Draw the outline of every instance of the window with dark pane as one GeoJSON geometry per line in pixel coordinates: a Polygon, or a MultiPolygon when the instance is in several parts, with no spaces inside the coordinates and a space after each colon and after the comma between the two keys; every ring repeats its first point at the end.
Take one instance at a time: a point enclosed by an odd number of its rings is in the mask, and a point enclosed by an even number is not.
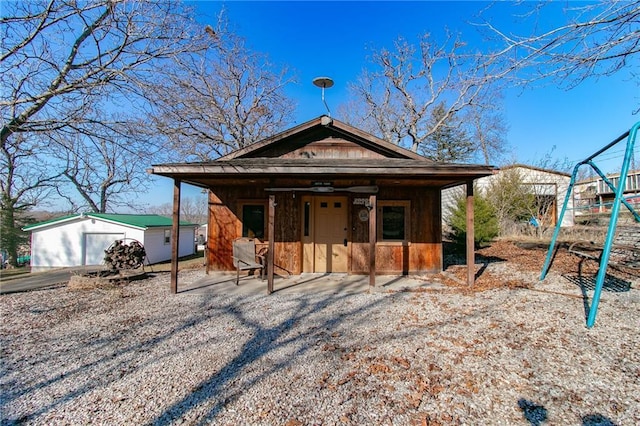
{"type": "Polygon", "coordinates": [[[304,207],[304,236],[309,236],[310,234],[310,202],[305,202],[304,207]]]}
{"type": "Polygon", "coordinates": [[[405,206],[382,206],[382,240],[405,240],[405,206]]]}
{"type": "Polygon", "coordinates": [[[242,212],[242,223],[243,225],[242,236],[246,237],[264,239],[265,233],[265,205],[243,205],[242,212]]]}

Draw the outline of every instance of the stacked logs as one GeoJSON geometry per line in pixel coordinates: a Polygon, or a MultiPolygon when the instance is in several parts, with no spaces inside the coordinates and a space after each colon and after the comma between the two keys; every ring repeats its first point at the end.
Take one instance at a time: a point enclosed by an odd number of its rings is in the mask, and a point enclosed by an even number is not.
{"type": "Polygon", "coordinates": [[[104,262],[107,267],[112,270],[131,269],[135,269],[141,267],[146,256],[145,250],[142,244],[135,240],[128,244],[125,244],[124,240],[116,240],[105,252],[104,262]]]}

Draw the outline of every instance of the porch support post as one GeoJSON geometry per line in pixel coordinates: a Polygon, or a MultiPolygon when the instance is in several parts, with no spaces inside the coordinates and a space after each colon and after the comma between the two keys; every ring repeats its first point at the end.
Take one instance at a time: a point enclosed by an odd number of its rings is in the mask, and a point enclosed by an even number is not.
{"type": "Polygon", "coordinates": [[[473,180],[468,180],[466,186],[466,252],[467,274],[467,283],[469,286],[473,286],[475,282],[475,258],[474,235],[475,232],[474,227],[474,195],[473,180]]]}
{"type": "Polygon", "coordinates": [[[274,261],[275,239],[275,208],[276,204],[275,199],[275,195],[269,195],[268,218],[268,234],[269,238],[267,256],[267,293],[270,294],[274,292],[274,261]]]}
{"type": "Polygon", "coordinates": [[[369,198],[369,247],[369,287],[375,287],[376,283],[376,267],[375,262],[377,234],[377,198],[375,194],[371,194],[369,198]]]}
{"type": "Polygon", "coordinates": [[[174,178],[173,205],[171,241],[171,272],[170,291],[173,295],[177,293],[178,281],[178,269],[179,247],[179,236],[180,208],[181,180],[174,178]]]}
{"type": "Polygon", "coordinates": [[[208,276],[210,272],[210,263],[209,259],[210,249],[209,245],[212,240],[211,236],[212,222],[212,208],[211,206],[212,202],[211,191],[209,188],[207,191],[207,233],[205,241],[205,248],[204,252],[205,262],[205,272],[208,276]]]}

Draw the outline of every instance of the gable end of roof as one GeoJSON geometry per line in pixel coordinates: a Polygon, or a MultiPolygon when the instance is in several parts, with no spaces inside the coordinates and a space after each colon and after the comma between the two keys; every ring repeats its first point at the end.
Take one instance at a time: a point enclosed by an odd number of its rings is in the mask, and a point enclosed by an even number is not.
{"type": "Polygon", "coordinates": [[[308,135],[315,130],[323,130],[352,140],[359,144],[364,148],[383,153],[390,158],[418,159],[427,161],[431,161],[425,157],[390,142],[386,141],[343,122],[333,119],[327,116],[322,116],[255,143],[243,148],[234,151],[213,161],[226,161],[244,158],[259,157],[261,152],[266,152],[275,147],[280,143],[288,139],[293,139],[297,135],[308,135]]]}

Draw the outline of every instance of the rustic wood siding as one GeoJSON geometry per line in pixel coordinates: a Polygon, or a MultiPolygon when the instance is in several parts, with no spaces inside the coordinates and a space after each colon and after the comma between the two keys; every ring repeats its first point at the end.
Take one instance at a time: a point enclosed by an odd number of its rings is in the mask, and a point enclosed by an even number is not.
{"type": "MultiPolygon", "coordinates": [[[[263,203],[267,206],[268,196],[263,187],[253,186],[251,187],[219,187],[211,189],[209,197],[209,209],[210,215],[208,237],[208,264],[210,270],[219,271],[227,271],[234,270],[232,259],[232,253],[233,241],[242,235],[241,208],[242,204],[263,203]]],[[[301,270],[300,216],[300,197],[294,198],[291,193],[276,194],[275,231],[275,274],[286,273],[299,274],[301,270]]],[[[264,248],[266,244],[257,243],[258,248],[264,248]]],[[[267,235],[264,242],[268,241],[271,236],[267,235]]]]}
{"type": "Polygon", "coordinates": [[[297,275],[301,273],[302,269],[302,245],[300,240],[301,234],[301,197],[294,198],[292,193],[281,193],[276,195],[275,224],[275,253],[274,264],[277,266],[273,269],[276,274],[287,273],[297,275]]]}
{"type": "MultiPolygon", "coordinates": [[[[378,201],[410,201],[410,233],[408,242],[378,242],[376,252],[376,269],[379,274],[412,274],[441,271],[442,267],[442,231],[440,217],[440,192],[438,188],[393,186],[379,189],[378,201]]],[[[233,186],[212,188],[209,200],[210,217],[208,247],[209,269],[214,270],[234,270],[232,262],[232,241],[241,236],[242,230],[240,205],[247,200],[254,202],[267,202],[268,196],[262,185],[250,186],[233,186]]],[[[296,194],[295,198],[291,192],[276,193],[275,226],[275,249],[274,258],[276,274],[300,274],[303,269],[302,223],[303,201],[310,199],[308,195],[296,194]]],[[[366,207],[353,204],[354,198],[362,198],[363,194],[349,194],[349,219],[348,238],[350,251],[349,272],[359,274],[366,274],[369,270],[369,221],[361,221],[358,214],[366,207]]],[[[303,185],[298,182],[289,182],[293,184],[303,185]]]]}
{"type": "Polygon", "coordinates": [[[232,241],[239,236],[237,229],[240,223],[234,211],[229,208],[234,204],[228,205],[226,203],[230,198],[228,192],[218,188],[216,192],[210,191],[209,196],[209,218],[207,250],[208,261],[207,265],[209,270],[220,271],[225,271],[234,270],[232,258],[232,241]]]}
{"type": "Polygon", "coordinates": [[[306,158],[310,159],[317,158],[348,159],[352,159],[373,158],[378,159],[385,158],[382,154],[375,152],[353,142],[338,138],[329,137],[323,140],[313,142],[285,154],[280,157],[290,159],[306,158]]]}
{"type": "MultiPolygon", "coordinates": [[[[378,197],[378,203],[391,200],[402,201],[410,201],[410,237],[408,243],[396,242],[378,242],[376,250],[376,271],[380,274],[394,274],[398,273],[411,274],[442,271],[442,230],[440,220],[440,191],[434,188],[418,187],[407,188],[403,187],[381,188],[378,197]]],[[[352,234],[353,238],[351,248],[351,272],[365,274],[369,271],[369,262],[368,223],[359,221],[358,216],[360,207],[355,205],[352,214],[352,234]]]]}

